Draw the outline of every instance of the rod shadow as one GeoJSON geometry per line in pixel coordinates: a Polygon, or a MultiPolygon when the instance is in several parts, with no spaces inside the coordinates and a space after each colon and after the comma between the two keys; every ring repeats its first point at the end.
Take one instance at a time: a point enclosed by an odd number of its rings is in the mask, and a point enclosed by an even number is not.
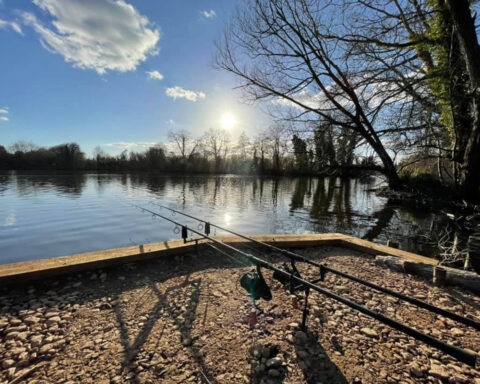
{"type": "Polygon", "coordinates": [[[338,367],[330,359],[326,351],[318,341],[318,339],[316,335],[310,331],[305,331],[297,330],[294,334],[294,342],[297,358],[297,362],[302,371],[306,381],[309,384],[315,384],[321,382],[332,384],[348,384],[347,380],[338,367]]]}

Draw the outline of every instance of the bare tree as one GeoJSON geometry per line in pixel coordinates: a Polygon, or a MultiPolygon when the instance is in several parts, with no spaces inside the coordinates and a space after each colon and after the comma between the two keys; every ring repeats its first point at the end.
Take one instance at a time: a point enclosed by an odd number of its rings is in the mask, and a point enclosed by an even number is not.
{"type": "Polygon", "coordinates": [[[361,72],[356,70],[354,63],[347,57],[351,46],[330,38],[333,27],[324,2],[309,0],[247,0],[243,10],[239,10],[235,18],[226,30],[223,38],[217,43],[218,51],[216,62],[217,66],[237,75],[241,80],[241,87],[255,100],[268,99],[301,109],[298,116],[313,114],[330,123],[357,132],[376,153],[382,162],[384,171],[392,187],[399,187],[400,183],[394,163],[379,134],[376,119],[385,104],[369,102],[372,97],[364,83],[361,72]]]}
{"type": "Polygon", "coordinates": [[[185,162],[189,158],[194,155],[199,143],[197,140],[193,140],[192,136],[187,130],[183,129],[177,129],[175,130],[170,130],[168,133],[168,139],[176,146],[181,157],[185,162]]]}
{"type": "Polygon", "coordinates": [[[215,169],[216,172],[221,171],[221,167],[222,161],[226,158],[228,154],[230,141],[227,133],[225,130],[221,129],[210,128],[205,134],[204,139],[204,145],[206,150],[212,155],[214,159],[215,169]]]}

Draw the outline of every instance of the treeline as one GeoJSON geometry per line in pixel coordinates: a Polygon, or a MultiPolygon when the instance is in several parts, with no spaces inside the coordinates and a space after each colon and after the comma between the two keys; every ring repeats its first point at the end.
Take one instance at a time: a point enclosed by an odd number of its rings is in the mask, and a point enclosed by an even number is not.
{"type": "Polygon", "coordinates": [[[319,130],[311,140],[302,138],[283,127],[270,129],[254,138],[250,138],[244,133],[234,142],[224,130],[211,129],[202,137],[194,138],[186,130],[177,130],[169,132],[169,141],[152,146],[141,152],[124,150],[118,155],[108,155],[101,147],[96,147],[92,156],[88,158],[77,143],[67,143],[47,148],[39,147],[32,143],[18,142],[7,148],[0,146],[0,168],[22,170],[92,170],[113,172],[118,171],[150,171],[196,173],[222,173],[279,175],[286,174],[321,175],[344,174],[350,170],[355,170],[367,166],[374,167],[373,159],[359,158],[355,153],[356,137],[345,135],[339,140],[334,139],[333,131],[319,130]]]}

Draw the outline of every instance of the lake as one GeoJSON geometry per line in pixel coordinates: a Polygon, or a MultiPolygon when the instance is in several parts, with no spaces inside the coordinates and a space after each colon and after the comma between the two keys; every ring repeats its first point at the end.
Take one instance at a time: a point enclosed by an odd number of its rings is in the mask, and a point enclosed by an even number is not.
{"type": "MultiPolygon", "coordinates": [[[[363,179],[271,177],[256,177],[229,175],[172,176],[144,174],[50,173],[15,172],[1,172],[0,177],[0,263],[10,263],[141,244],[179,238],[173,225],[129,205],[133,203],[166,215],[172,215],[154,204],[162,204],[175,208],[246,234],[279,234],[339,232],[383,243],[390,239],[399,241],[402,249],[426,255],[434,255],[435,249],[427,240],[443,225],[444,217],[433,212],[391,204],[386,198],[378,197],[373,190],[383,183],[380,179],[373,177],[363,179]]],[[[196,228],[198,223],[176,214],[175,219],[196,228]]]]}

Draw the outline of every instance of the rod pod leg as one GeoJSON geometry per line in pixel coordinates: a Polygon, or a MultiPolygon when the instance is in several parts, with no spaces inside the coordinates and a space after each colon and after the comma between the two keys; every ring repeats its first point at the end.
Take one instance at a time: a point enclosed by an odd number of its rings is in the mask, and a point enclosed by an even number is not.
{"type": "Polygon", "coordinates": [[[306,331],[306,325],[307,317],[309,313],[308,304],[308,299],[310,292],[310,288],[306,288],[305,293],[305,300],[303,312],[302,317],[302,322],[301,327],[303,331],[306,331]]]}

